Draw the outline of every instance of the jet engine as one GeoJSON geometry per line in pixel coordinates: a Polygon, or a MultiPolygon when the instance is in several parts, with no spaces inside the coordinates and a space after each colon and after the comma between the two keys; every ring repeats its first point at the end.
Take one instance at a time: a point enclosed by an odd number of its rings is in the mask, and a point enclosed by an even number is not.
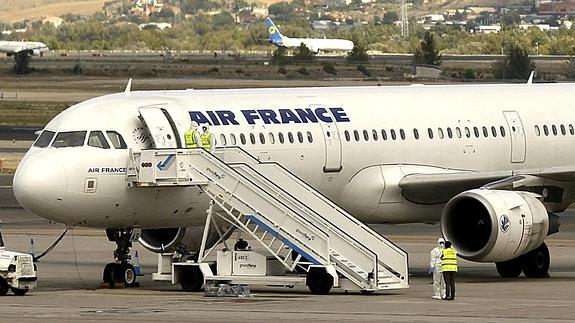
{"type": "MultiPolygon", "coordinates": [[[[199,250],[204,228],[202,227],[181,227],[178,228],[143,229],[138,242],[147,249],[156,253],[168,253],[177,250],[186,250],[190,252],[195,252],[199,250]]],[[[214,229],[211,231],[206,243],[207,248],[211,247],[219,238],[214,229]]]]}
{"type": "Polygon", "coordinates": [[[38,49],[32,49],[34,50],[30,50],[30,54],[34,56],[37,56],[41,55],[41,51],[38,49]]]}
{"type": "Polygon", "coordinates": [[[471,261],[484,262],[501,262],[516,258],[536,248],[542,244],[547,235],[552,234],[558,231],[559,223],[556,215],[548,213],[546,209],[535,194],[527,192],[477,189],[461,193],[450,200],[446,205],[443,211],[441,221],[441,227],[444,237],[451,242],[460,256],[471,261]]]}

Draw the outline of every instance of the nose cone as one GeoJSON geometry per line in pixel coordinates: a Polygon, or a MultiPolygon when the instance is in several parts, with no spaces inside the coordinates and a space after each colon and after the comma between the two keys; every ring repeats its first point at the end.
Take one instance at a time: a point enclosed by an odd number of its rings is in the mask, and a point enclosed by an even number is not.
{"type": "Polygon", "coordinates": [[[59,209],[61,213],[65,200],[65,195],[67,191],[67,181],[66,174],[63,168],[54,162],[50,162],[49,158],[42,158],[41,154],[34,156],[27,156],[22,161],[18,167],[13,180],[13,190],[16,198],[23,207],[34,214],[50,219],[57,217],[59,209]]]}

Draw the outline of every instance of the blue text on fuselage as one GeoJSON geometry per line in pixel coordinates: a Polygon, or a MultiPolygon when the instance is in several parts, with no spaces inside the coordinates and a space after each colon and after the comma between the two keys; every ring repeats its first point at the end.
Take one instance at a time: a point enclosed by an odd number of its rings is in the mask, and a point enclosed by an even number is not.
{"type": "MultiPolygon", "coordinates": [[[[340,107],[329,108],[319,107],[318,108],[290,109],[250,109],[240,110],[241,115],[247,124],[253,125],[259,122],[264,124],[315,123],[321,122],[325,123],[342,122],[351,122],[344,109],[340,107]]],[[[239,125],[240,123],[235,113],[229,110],[210,110],[206,111],[189,111],[191,119],[199,124],[220,125],[239,125]]]]}

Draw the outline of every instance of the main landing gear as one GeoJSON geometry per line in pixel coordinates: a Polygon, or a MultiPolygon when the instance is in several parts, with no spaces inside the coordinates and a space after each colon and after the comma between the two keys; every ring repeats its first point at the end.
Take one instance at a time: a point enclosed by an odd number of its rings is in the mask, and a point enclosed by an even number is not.
{"type": "Polygon", "coordinates": [[[113,241],[118,245],[114,253],[115,262],[107,264],[104,269],[103,276],[103,283],[111,288],[120,285],[127,287],[137,287],[141,286],[136,281],[136,272],[134,266],[129,263],[131,258],[130,253],[130,248],[132,247],[133,233],[133,229],[107,229],[106,231],[109,241],[113,241]]]}
{"type": "Polygon", "coordinates": [[[497,270],[501,277],[512,278],[518,277],[523,272],[527,278],[544,278],[548,277],[548,272],[550,264],[550,256],[548,248],[544,242],[542,245],[526,254],[514,259],[508,261],[496,263],[497,270]]]}

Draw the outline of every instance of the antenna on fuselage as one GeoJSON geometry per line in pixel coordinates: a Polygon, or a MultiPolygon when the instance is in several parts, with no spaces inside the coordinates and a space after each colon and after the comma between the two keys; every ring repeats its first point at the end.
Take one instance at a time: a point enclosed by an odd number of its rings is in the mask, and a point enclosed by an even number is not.
{"type": "Polygon", "coordinates": [[[532,71],[529,78],[527,82],[527,85],[532,85],[534,77],[535,71],[532,71]]]}
{"type": "Polygon", "coordinates": [[[132,78],[130,78],[127,84],[124,92],[127,97],[131,96],[130,95],[131,90],[132,78]]]}

